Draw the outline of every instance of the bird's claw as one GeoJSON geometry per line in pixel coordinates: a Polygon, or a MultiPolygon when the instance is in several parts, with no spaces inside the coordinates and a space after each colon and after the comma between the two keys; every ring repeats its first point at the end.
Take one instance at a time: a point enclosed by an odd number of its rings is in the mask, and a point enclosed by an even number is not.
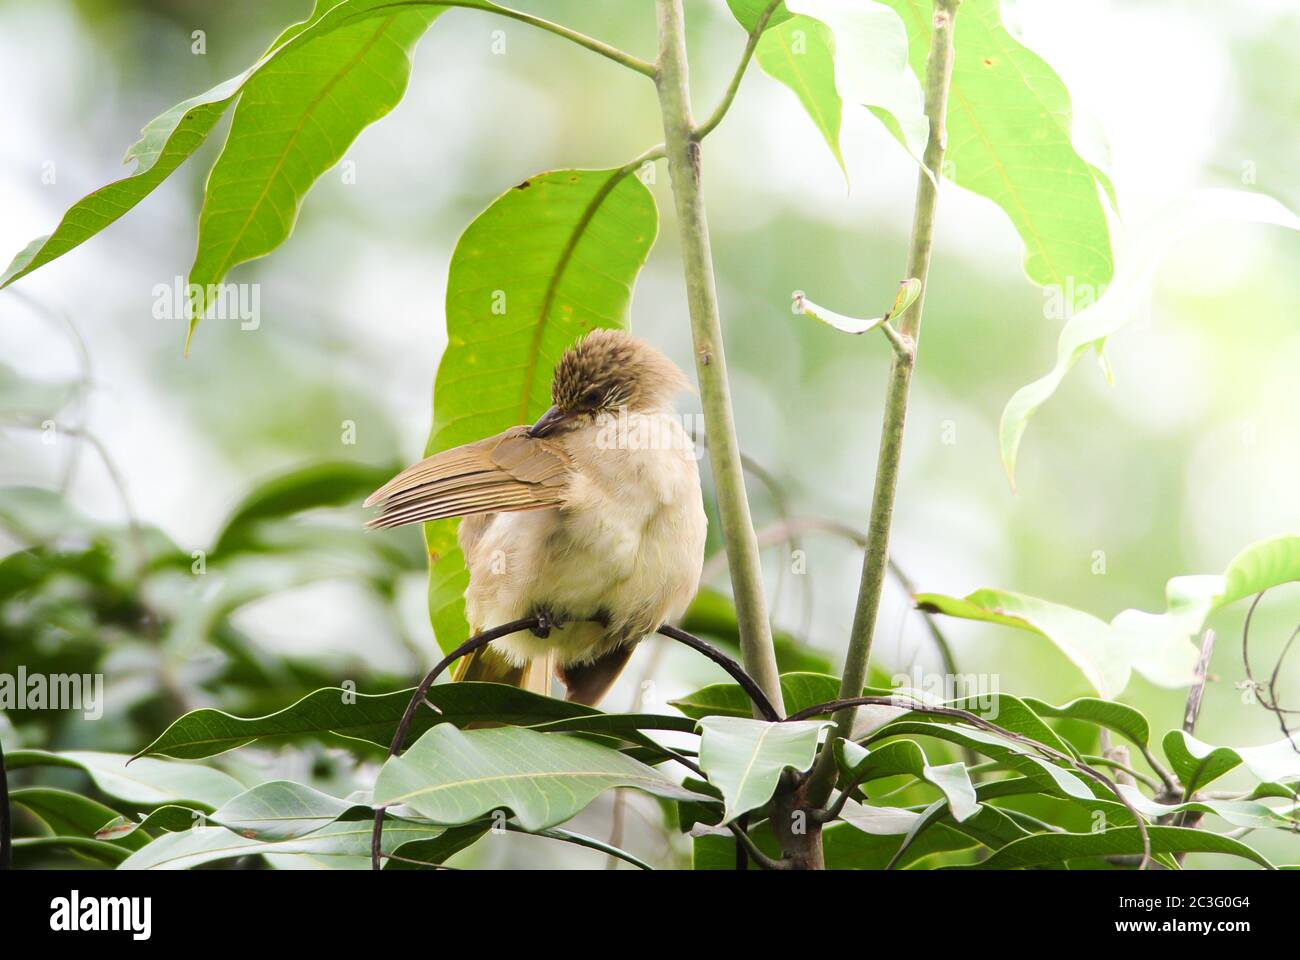
{"type": "Polygon", "coordinates": [[[552,629],[562,629],[564,625],[560,619],[548,611],[539,610],[534,615],[538,623],[530,629],[534,636],[543,639],[548,638],[552,629]]]}

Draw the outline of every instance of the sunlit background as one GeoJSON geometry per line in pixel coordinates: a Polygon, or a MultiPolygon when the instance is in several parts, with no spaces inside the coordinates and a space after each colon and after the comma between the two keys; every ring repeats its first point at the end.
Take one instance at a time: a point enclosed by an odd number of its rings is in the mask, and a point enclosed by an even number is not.
{"type": "MultiPolygon", "coordinates": [[[[443,304],[449,255],[463,227],[508,186],[548,168],[618,166],[662,139],[653,87],[642,78],[525,25],[453,9],[421,41],[405,101],[361,137],[310,193],[289,243],[231,276],[260,286],[261,327],[207,322],[183,360],[184,321],[155,317],[155,287],[185,275],[192,259],[203,180],[224,138],[216,133],[176,175],[110,229],[0,295],[0,554],[39,543],[80,545],[102,536],[127,581],[144,528],[157,528],[185,553],[208,551],[228,515],[259,483],[297,467],[335,461],[393,469],[420,456],[429,426],[432,378],[446,342],[443,304]]],[[[1220,228],[1179,244],[1164,262],[1146,312],[1109,343],[1114,386],[1086,359],[1029,426],[1013,493],[997,456],[997,419],[1011,393],[1050,368],[1060,325],[1021,270],[1021,242],[1000,209],[951,185],[944,189],[895,523],[895,558],[920,590],[960,594],[991,585],[1071,604],[1107,619],[1126,607],[1163,610],[1165,580],[1182,573],[1217,573],[1247,543],[1300,529],[1300,237],[1272,227],[1220,228]]],[[[887,308],[903,270],[916,167],[868,112],[845,105],[843,144],[850,185],[789,91],[752,67],[731,113],[704,146],[704,178],[741,445],[780,491],[748,479],[760,528],[788,515],[866,525],[888,358],[884,338],[850,338],[790,313],[795,289],[840,312],[869,316],[887,308]]],[[[0,721],[4,743],[135,751],[183,710],[204,705],[265,712],[286,705],[317,682],[396,690],[427,669],[437,648],[426,617],[422,548],[416,535],[360,534],[360,505],[316,518],[319,540],[285,534],[290,544],[204,578],[165,576],[128,600],[141,608],[115,622],[77,590],[0,608],[0,665],[99,662],[110,692],[102,721],[0,721]],[[236,646],[293,666],[256,681],[231,679],[236,646]]],[[[1199,186],[1260,190],[1300,208],[1300,76],[1291,46],[1300,14],[1289,0],[1225,4],[1208,0],[1023,0],[1003,7],[1025,43],[1054,66],[1072,93],[1079,135],[1107,165],[1127,224],[1199,186]]],[[[123,173],[119,158],[149,118],[245,68],[309,1],[4,0],[0,7],[0,261],[51,229],[71,202],[123,173]],[[192,53],[194,30],[205,31],[206,53],[192,53]]],[[[806,574],[794,573],[786,543],[765,555],[776,623],[839,667],[856,593],[861,554],[848,542],[808,535],[806,574]]],[[[1078,674],[1046,641],[995,626],[945,621],[961,672],[992,675],[1002,690],[1058,702],[1086,693],[1078,674]]],[[[632,327],[693,371],[671,199],[659,164],[660,235],[634,293],[632,327]]],[[[1275,717],[1241,701],[1240,605],[1214,618],[1219,637],[1198,735],[1211,743],[1249,745],[1278,739],[1275,717]]],[[[649,710],[718,676],[690,653],[645,642],[605,706],[649,710]]],[[[688,0],[696,113],[712,108],[745,40],[723,0],[688,0]]],[[[516,4],[649,57],[655,51],[651,0],[522,2],[516,4]]],[[[344,752],[294,748],[233,753],[220,760],[243,779],[314,774],[322,788],[363,789],[377,768],[344,752]]],[[[662,865],[685,861],[687,845],[661,829],[657,803],[633,796],[592,806],[578,823],[662,865]]],[[[893,583],[875,641],[876,664],[887,673],[940,669],[928,631],[893,583]]],[[[483,842],[461,860],[480,865],[602,865],[601,855],[512,835],[483,842]]],[[[1300,588],[1265,600],[1250,640],[1259,667],[1269,669],[1300,614],[1300,588]]],[[[1158,733],[1181,724],[1184,692],[1158,689],[1136,675],[1123,697],[1147,711],[1158,733]]],[[[1264,854],[1295,863],[1295,837],[1257,837],[1264,854]]]]}

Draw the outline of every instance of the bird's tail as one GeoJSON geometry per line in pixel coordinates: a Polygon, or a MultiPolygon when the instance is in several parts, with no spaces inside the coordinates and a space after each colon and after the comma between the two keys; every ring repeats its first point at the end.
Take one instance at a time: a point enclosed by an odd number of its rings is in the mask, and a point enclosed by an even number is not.
{"type": "Polygon", "coordinates": [[[544,695],[551,695],[551,679],[555,673],[555,652],[551,651],[545,656],[535,658],[526,665],[518,666],[513,664],[492,649],[490,645],[476,650],[461,660],[454,675],[456,681],[466,680],[501,683],[544,695]]]}

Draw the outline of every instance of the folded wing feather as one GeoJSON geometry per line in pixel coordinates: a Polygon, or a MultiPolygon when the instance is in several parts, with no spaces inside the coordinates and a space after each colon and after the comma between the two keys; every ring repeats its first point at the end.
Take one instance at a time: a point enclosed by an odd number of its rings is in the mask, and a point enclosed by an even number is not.
{"type": "Polygon", "coordinates": [[[527,436],[527,428],[520,425],[493,437],[439,453],[407,468],[370,496],[365,503],[367,507],[379,504],[380,514],[368,522],[368,526],[381,528],[452,517],[552,508],[563,504],[573,469],[573,459],[555,443],[527,436]]]}

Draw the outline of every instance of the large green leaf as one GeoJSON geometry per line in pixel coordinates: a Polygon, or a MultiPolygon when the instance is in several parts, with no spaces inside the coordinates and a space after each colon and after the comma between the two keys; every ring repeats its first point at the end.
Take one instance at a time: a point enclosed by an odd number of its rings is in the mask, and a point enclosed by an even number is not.
{"type": "Polygon", "coordinates": [[[837,757],[846,777],[851,780],[861,782],[882,777],[905,774],[930,783],[942,792],[953,819],[959,823],[974,815],[980,809],[974,788],[964,764],[958,762],[932,766],[920,746],[913,741],[905,740],[892,741],[875,750],[869,751],[853,741],[839,740],[836,745],[837,757]]]}
{"type": "MultiPolygon", "coordinates": [[[[1004,846],[987,859],[970,867],[976,869],[1013,869],[1083,858],[1141,854],[1143,848],[1139,828],[1130,826],[1091,833],[1053,833],[1035,834],[1004,846]]],[[[1274,868],[1267,859],[1245,844],[1223,835],[1197,829],[1163,826],[1152,826],[1147,828],[1153,853],[1205,852],[1228,854],[1250,860],[1268,869],[1274,868]]]]}
{"type": "Polygon", "coordinates": [[[1162,742],[1163,750],[1174,772],[1189,793],[1205,786],[1242,764],[1258,780],[1265,783],[1287,781],[1300,778],[1300,747],[1290,739],[1284,738],[1270,744],[1251,747],[1226,747],[1207,744],[1181,730],[1173,730],[1166,734],[1162,742]]]}
{"type": "Polygon", "coordinates": [[[190,801],[212,810],[244,790],[235,779],[220,771],[195,764],[147,758],[134,760],[125,754],[88,751],[51,752],[42,750],[18,750],[6,755],[6,766],[11,769],[33,766],[60,766],[77,768],[89,775],[97,788],[109,796],[140,806],[153,806],[182,801],[190,801]]]}
{"type": "MultiPolygon", "coordinates": [[[[1099,349],[1110,336],[1143,311],[1144,295],[1164,254],[1180,239],[1220,223],[1231,222],[1272,224],[1300,231],[1300,218],[1268,195],[1243,191],[1204,190],[1170,205],[1125,237],[1117,271],[1102,296],[1072,317],[1059,336],[1055,364],[1047,374],[1017,391],[1005,406],[998,431],[1003,464],[1013,484],[1019,446],[1030,418],[1053,394],[1068,372],[1091,349],[1099,349]]],[[[959,22],[966,17],[964,7],[959,22]]]]}
{"type": "MultiPolygon", "coordinates": [[[[461,235],[450,262],[446,296],[447,348],[440,362],[434,389],[434,418],[426,453],[433,454],[536,419],[550,404],[551,372],[568,345],[592,328],[626,327],[633,286],[657,233],[657,210],[648,189],[628,169],[551,171],[525,180],[494,201],[461,235]]],[[[463,596],[469,578],[455,536],[456,520],[425,524],[430,560],[429,611],[436,638],[445,651],[468,638],[463,596]]]]}
{"type": "MultiPolygon", "coordinates": [[[[1092,689],[1103,697],[1111,698],[1122,692],[1128,682],[1132,665],[1130,655],[1121,640],[1104,621],[1072,608],[1008,591],[982,589],[961,599],[938,594],[918,594],[915,601],[920,609],[968,619],[996,623],[1021,629],[1045,638],[1057,646],[1080,671],[1092,689]]],[[[1195,650],[1188,645],[1192,658],[1188,665],[1188,679],[1194,666],[1195,650]]]]}
{"type": "Polygon", "coordinates": [[[712,716],[701,719],[700,765],[713,785],[721,790],[724,800],[724,822],[762,805],[771,797],[784,770],[791,769],[801,772],[810,768],[816,756],[820,733],[830,722],[824,721],[770,722],[737,717],[712,716]]]}
{"type": "MultiPolygon", "coordinates": [[[[427,6],[390,7],[383,13],[319,33],[310,44],[290,49],[258,70],[243,86],[226,143],[208,178],[200,220],[198,246],[188,279],[196,294],[191,329],[212,305],[209,287],[221,283],[232,267],[271,252],[291,234],[303,198],[317,178],[339,161],[359,132],[391,111],[403,97],[409,76],[413,46],[443,9],[427,6]]],[[[340,3],[339,10],[375,5],[371,3],[340,3]]]]}
{"type": "Polygon", "coordinates": [[[543,830],[571,818],[604,791],[616,787],[634,787],[668,799],[701,799],[698,795],[675,784],[659,772],[610,748],[564,734],[545,734],[522,728],[499,728],[462,731],[449,724],[438,724],[422,736],[405,754],[389,759],[381,770],[373,795],[376,805],[405,804],[437,823],[451,825],[466,823],[496,809],[510,809],[528,832],[543,830]]]}
{"type": "MultiPolygon", "coordinates": [[[[1251,800],[1202,799],[1170,804],[1160,803],[1147,797],[1135,787],[1118,783],[1117,787],[1139,813],[1152,820],[1186,811],[1209,813],[1216,815],[1235,827],[1297,829],[1296,821],[1288,819],[1282,812],[1251,800]]],[[[1098,800],[1112,808],[1116,814],[1131,822],[1133,816],[1120,805],[1098,800]]]]}
{"type": "MultiPolygon", "coordinates": [[[[1025,244],[1025,270],[1031,281],[1042,286],[1096,291],[1111,280],[1113,268],[1107,223],[1093,169],[1073,148],[1071,136],[1071,101],[1065,86],[1047,63],[1022,45],[1001,25],[999,0],[963,0],[956,19],[953,68],[947,122],[945,173],[959,185],[994,200],[1008,215],[1025,244]]],[[[934,12],[930,0],[880,0],[898,13],[907,27],[911,65],[919,78],[924,78],[934,12]]]]}
{"type": "MultiPolygon", "coordinates": [[[[163,835],[134,853],[119,865],[118,869],[156,869],[171,870],[188,869],[227,859],[253,855],[264,855],[280,868],[369,869],[372,823],[364,821],[332,823],[306,836],[276,841],[264,841],[240,836],[221,826],[201,827],[163,835]]],[[[412,841],[433,838],[442,833],[442,828],[394,820],[385,826],[381,849],[385,855],[412,841]]]]}
{"type": "MultiPolygon", "coordinates": [[[[318,689],[285,709],[263,717],[244,719],[210,708],[198,709],[178,719],[141,753],[191,759],[207,757],[266,738],[319,737],[330,733],[387,747],[414,691],[407,690],[381,695],[365,695],[336,687],[318,689]]],[[[411,728],[413,737],[436,723],[449,721],[461,725],[483,720],[522,725],[538,724],[598,712],[589,708],[500,684],[465,682],[437,684],[425,698],[442,712],[436,713],[424,706],[415,715],[411,728]]]]}

